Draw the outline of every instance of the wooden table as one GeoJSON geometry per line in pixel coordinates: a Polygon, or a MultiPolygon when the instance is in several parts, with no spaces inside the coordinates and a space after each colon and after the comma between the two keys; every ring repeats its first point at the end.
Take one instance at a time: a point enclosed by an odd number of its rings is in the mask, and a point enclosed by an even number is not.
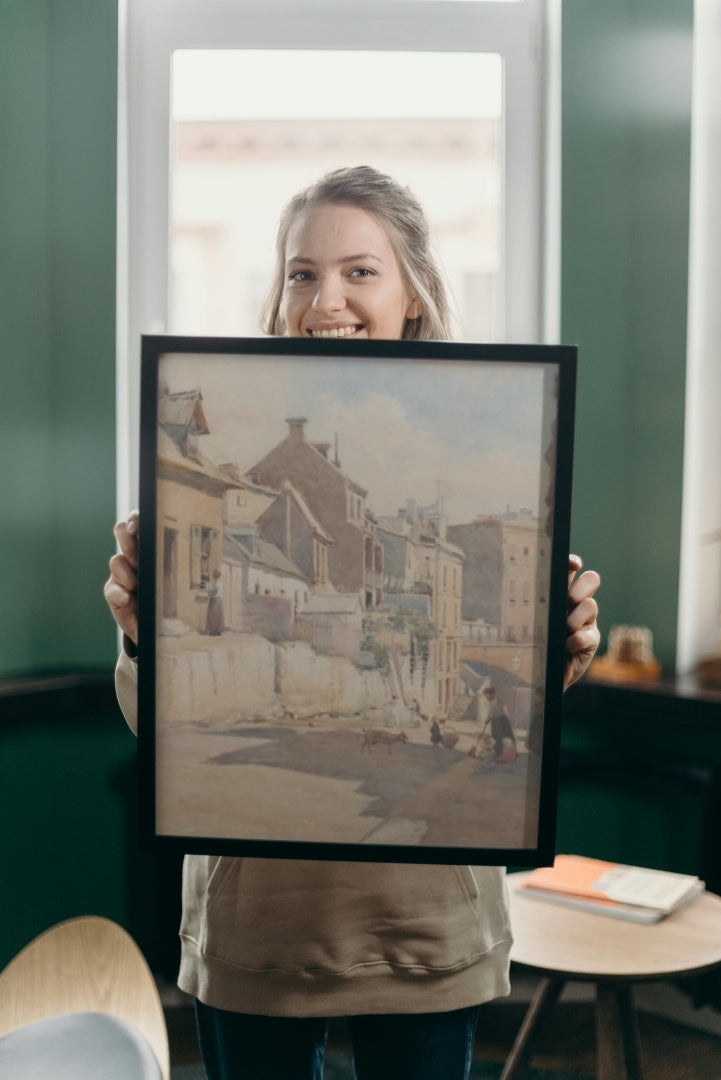
{"type": "Polygon", "coordinates": [[[520,1080],[532,1056],[534,1041],[542,1021],[554,1005],[567,981],[593,982],[596,988],[596,1020],[599,1080],[642,1080],[636,1019],[632,999],[632,984],[693,975],[721,966],[721,898],[708,891],[657,924],[642,924],[582,911],[526,897],[516,887],[526,874],[508,874],[514,944],[511,953],[512,961],[543,975],[503,1070],[500,1080],[520,1080]]]}

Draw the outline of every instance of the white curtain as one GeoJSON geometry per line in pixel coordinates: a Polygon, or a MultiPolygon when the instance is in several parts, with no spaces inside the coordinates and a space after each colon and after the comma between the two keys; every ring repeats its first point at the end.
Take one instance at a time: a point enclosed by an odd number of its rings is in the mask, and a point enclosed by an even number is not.
{"type": "Polygon", "coordinates": [[[713,653],[721,653],[721,190],[721,0],[696,0],[694,11],[694,47],[688,333],[684,485],[677,667],[680,672],[690,671],[698,660],[713,653]]]}

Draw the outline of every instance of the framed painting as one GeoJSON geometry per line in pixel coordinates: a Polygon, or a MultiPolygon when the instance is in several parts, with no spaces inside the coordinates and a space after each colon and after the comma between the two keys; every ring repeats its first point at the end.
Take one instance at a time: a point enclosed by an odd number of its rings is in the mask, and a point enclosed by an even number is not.
{"type": "Polygon", "coordinates": [[[139,606],[139,742],[142,844],[201,853],[402,862],[538,865],[553,861],[565,630],[576,357],[575,347],[266,338],[245,339],[150,336],[142,344],[139,606]]]}

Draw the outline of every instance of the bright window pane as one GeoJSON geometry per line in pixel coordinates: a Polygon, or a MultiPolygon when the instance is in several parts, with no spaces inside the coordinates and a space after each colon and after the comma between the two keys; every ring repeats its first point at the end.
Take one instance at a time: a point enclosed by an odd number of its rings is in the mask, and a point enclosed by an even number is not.
{"type": "Polygon", "coordinates": [[[276,224],[283,206],[296,191],[329,170],[347,165],[371,164],[410,186],[423,201],[432,225],[435,250],[445,270],[458,320],[458,337],[489,341],[502,337],[503,65],[498,54],[420,52],[183,50],[173,54],[170,330],[177,333],[258,334],[259,314],[270,282],[276,224]]]}
{"type": "MultiPolygon", "coordinates": [[[[522,3],[524,0],[461,0],[461,2],[483,3],[487,2],[504,3],[522,3]]],[[[413,0],[392,0],[390,1],[398,3],[403,2],[413,2],[413,0]]],[[[344,2],[356,2],[356,0],[344,0],[344,2]]],[[[457,0],[450,0],[450,2],[457,2],[457,0]]]]}

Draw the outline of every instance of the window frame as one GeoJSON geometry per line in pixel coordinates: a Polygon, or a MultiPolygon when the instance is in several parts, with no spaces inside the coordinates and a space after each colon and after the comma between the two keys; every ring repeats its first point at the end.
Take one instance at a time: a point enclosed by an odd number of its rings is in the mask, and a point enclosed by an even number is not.
{"type": "Polygon", "coordinates": [[[721,153],[718,142],[718,53],[721,42],[720,6],[718,1],[694,5],[689,261],[684,454],[678,606],[676,672],[686,676],[700,662],[721,655],[721,491],[716,464],[721,458],[721,433],[718,422],[718,402],[721,397],[721,370],[718,363],[718,340],[721,321],[715,290],[721,281],[721,260],[718,253],[717,235],[720,217],[716,184],[721,176],[721,153]]]}
{"type": "Polygon", "coordinates": [[[164,333],[167,327],[170,236],[171,62],[175,49],[234,48],[496,52],[504,59],[504,279],[501,285],[506,322],[499,341],[558,342],[560,261],[560,70],[560,0],[367,0],[361,5],[344,0],[305,0],[302,5],[284,0],[119,0],[117,342],[117,503],[120,517],[137,504],[139,443],[139,346],[141,333],[164,333]]]}
{"type": "Polygon", "coordinates": [[[190,527],[189,553],[190,557],[190,588],[206,591],[210,588],[212,573],[219,563],[219,533],[217,529],[199,524],[192,523],[190,527]],[[204,560],[207,560],[207,569],[204,574],[203,570],[204,560]],[[207,553],[204,549],[204,542],[207,538],[207,553]]]}

